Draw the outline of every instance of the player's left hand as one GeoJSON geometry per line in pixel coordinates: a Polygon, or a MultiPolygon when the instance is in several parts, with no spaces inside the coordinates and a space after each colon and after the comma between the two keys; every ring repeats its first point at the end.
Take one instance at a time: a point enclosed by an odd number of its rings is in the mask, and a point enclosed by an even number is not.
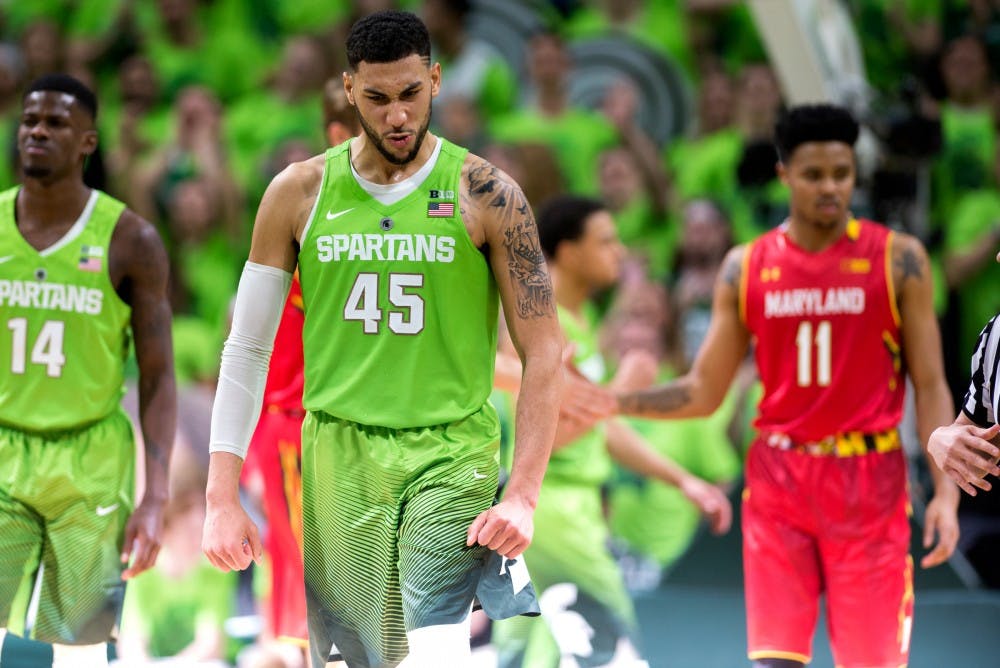
{"type": "Polygon", "coordinates": [[[122,580],[130,580],[154,565],[160,549],[164,518],[164,509],[165,503],[144,499],[133,512],[127,523],[121,557],[121,563],[130,564],[122,574],[122,580]]]}
{"type": "Polygon", "coordinates": [[[502,501],[479,514],[468,529],[467,536],[467,547],[477,543],[485,546],[510,559],[520,556],[529,545],[533,536],[533,509],[530,505],[515,498],[504,498],[502,501]]]}
{"type": "Polygon", "coordinates": [[[960,533],[957,515],[958,499],[958,491],[946,493],[936,493],[927,506],[924,521],[923,547],[928,550],[933,545],[936,534],[937,543],[930,552],[921,559],[921,568],[930,568],[941,564],[948,560],[956,548],[960,533]]]}
{"type": "Polygon", "coordinates": [[[690,501],[696,505],[709,522],[712,533],[719,535],[726,533],[730,528],[732,520],[732,508],[728,497],[717,487],[694,476],[688,476],[681,484],[680,489],[690,501]]]}

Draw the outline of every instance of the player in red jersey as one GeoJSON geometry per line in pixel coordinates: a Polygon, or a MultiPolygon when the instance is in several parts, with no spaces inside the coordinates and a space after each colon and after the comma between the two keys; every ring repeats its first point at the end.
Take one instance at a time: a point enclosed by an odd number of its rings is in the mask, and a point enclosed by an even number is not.
{"type": "Polygon", "coordinates": [[[302,331],[304,319],[301,289],[296,276],[292,283],[276,336],[264,391],[263,407],[243,469],[244,480],[257,477],[261,483],[262,505],[268,527],[264,547],[270,559],[271,590],[266,615],[270,632],[277,639],[308,647],[307,621],[302,556],[301,478],[300,473],[301,445],[301,429],[304,416],[302,397],[304,379],[303,366],[302,331]]]}
{"type": "MultiPolygon", "coordinates": [[[[860,128],[847,111],[830,105],[795,107],[777,123],[778,175],[790,189],[790,218],[780,227],[729,253],[716,284],[711,325],[691,371],[674,382],[618,398],[621,412],[648,417],[676,418],[708,415],[719,405],[751,343],[764,390],[755,425],[760,433],[748,453],[743,506],[744,563],[750,659],[756,667],[795,668],[808,663],[821,593],[825,593],[829,636],[838,667],[896,668],[907,663],[913,604],[906,464],[896,427],[901,418],[906,374],[910,376],[915,392],[919,436],[924,444],[935,426],[950,422],[951,398],[943,375],[940,337],[932,307],[932,285],[926,251],[915,238],[851,216],[848,209],[855,182],[854,144],[860,128]]],[[[926,511],[924,547],[936,546],[921,559],[923,568],[943,563],[952,553],[958,540],[958,489],[930,462],[936,492],[926,511]]]]}

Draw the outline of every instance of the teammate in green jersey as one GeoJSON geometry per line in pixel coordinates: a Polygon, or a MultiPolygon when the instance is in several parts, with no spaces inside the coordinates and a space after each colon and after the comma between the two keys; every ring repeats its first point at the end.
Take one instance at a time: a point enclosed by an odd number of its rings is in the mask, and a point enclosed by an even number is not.
{"type": "MultiPolygon", "coordinates": [[[[347,143],[286,169],[271,182],[258,210],[251,251],[238,289],[232,330],[225,347],[213,417],[207,515],[202,547],[220,569],[244,569],[262,553],[257,530],[238,502],[238,474],[260,406],[264,372],[293,268],[298,264],[304,298],[305,406],[302,463],[305,573],[313,664],[323,666],[332,647],[352,666],[464,666],[471,660],[467,624],[488,551],[517,559],[532,539],[534,509],[555,429],[561,377],[561,343],[551,286],[530,208],[519,186],[491,164],[428,132],[432,101],[440,85],[440,65],[431,63],[427,30],[414,14],[391,11],[369,15],[354,25],[346,43],[350,67],[343,84],[364,131],[347,143]],[[498,482],[498,422],[488,398],[492,383],[498,301],[524,365],[513,470],[502,501],[491,506],[498,482]]],[[[522,572],[504,570],[515,599],[526,590],[522,572]]]]}
{"type": "MultiPolygon", "coordinates": [[[[731,520],[731,505],[721,490],[696,477],[652,449],[639,434],[618,419],[580,433],[576,426],[560,419],[555,445],[544,480],[535,517],[538,534],[524,555],[539,593],[543,622],[521,618],[501,621],[493,629],[501,666],[553,667],[560,665],[636,667],[646,665],[640,658],[634,609],[620,571],[608,547],[609,533],[602,509],[601,488],[612,474],[612,461],[639,474],[676,486],[703,512],[715,533],[727,531],[731,520]]],[[[617,284],[624,253],[611,213],[597,200],[576,196],[560,196],[546,202],[538,212],[539,239],[552,274],[560,324],[568,342],[574,346],[574,364],[593,382],[605,382],[605,365],[598,348],[595,313],[590,302],[595,293],[617,284]]],[[[629,384],[636,382],[619,375],[612,382],[629,384]]]]}
{"type": "Polygon", "coordinates": [[[0,194],[0,366],[6,367],[0,387],[0,616],[3,665],[107,666],[108,641],[114,638],[125,581],[153,566],[159,547],[167,488],[168,459],[175,429],[175,396],[165,249],[153,226],[105,194],[83,184],[83,163],[96,147],[96,97],[85,85],[66,75],[48,75],[33,82],[25,92],[17,142],[24,184],[0,194]],[[131,423],[121,408],[123,366],[133,338],[139,367],[140,418],[145,450],[145,492],[135,507],[135,443],[131,423]],[[27,612],[37,580],[37,614],[27,612]]]}

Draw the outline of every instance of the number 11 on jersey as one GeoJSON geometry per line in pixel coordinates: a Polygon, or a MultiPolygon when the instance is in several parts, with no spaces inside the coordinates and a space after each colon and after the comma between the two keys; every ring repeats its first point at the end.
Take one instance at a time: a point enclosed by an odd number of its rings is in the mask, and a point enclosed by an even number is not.
{"type": "Polygon", "coordinates": [[[802,321],[799,325],[796,336],[797,360],[797,384],[801,387],[807,387],[813,384],[813,358],[816,358],[816,385],[821,386],[829,386],[831,381],[831,322],[823,320],[817,323],[814,337],[813,330],[813,323],[808,321],[802,321]]]}

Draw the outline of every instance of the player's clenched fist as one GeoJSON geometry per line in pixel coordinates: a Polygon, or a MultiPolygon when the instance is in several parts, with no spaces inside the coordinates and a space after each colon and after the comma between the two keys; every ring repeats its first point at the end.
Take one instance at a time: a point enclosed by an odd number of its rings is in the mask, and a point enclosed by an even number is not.
{"type": "Polygon", "coordinates": [[[202,544],[203,551],[213,565],[223,571],[246,569],[252,561],[259,563],[262,555],[262,546],[257,528],[238,502],[215,502],[209,501],[207,505],[202,544]]]}
{"type": "Polygon", "coordinates": [[[528,505],[512,500],[505,500],[480,514],[473,522],[468,531],[467,545],[481,544],[510,559],[520,556],[530,544],[533,533],[533,509],[528,505]]]}

